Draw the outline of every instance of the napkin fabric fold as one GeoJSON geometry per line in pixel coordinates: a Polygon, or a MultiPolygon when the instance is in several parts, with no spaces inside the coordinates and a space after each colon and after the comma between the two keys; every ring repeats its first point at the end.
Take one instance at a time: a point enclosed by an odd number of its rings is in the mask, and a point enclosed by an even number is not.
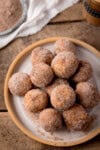
{"type": "Polygon", "coordinates": [[[27,7],[26,18],[24,21],[17,29],[10,33],[6,35],[2,36],[0,36],[0,49],[7,45],[9,43],[13,40],[18,37],[22,37],[34,34],[41,30],[49,21],[59,13],[69,7],[70,7],[79,1],[80,0],[24,0],[24,3],[25,1],[27,7]]]}

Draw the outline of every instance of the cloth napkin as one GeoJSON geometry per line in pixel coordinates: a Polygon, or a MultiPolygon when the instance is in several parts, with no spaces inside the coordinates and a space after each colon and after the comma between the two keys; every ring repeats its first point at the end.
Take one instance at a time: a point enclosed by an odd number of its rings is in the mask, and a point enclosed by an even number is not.
{"type": "Polygon", "coordinates": [[[9,43],[13,40],[18,37],[22,37],[34,34],[41,30],[49,21],[59,13],[69,7],[78,2],[80,0],[24,0],[24,3],[25,1],[27,7],[26,18],[22,24],[15,30],[12,32],[6,35],[2,36],[0,36],[0,49],[7,45],[9,43]]]}

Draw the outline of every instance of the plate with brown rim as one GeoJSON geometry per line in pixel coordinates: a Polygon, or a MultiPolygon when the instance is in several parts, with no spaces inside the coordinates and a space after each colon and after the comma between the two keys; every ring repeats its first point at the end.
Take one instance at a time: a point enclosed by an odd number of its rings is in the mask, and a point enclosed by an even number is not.
{"type": "Polygon", "coordinates": [[[12,96],[9,91],[8,87],[8,83],[9,79],[13,73],[18,72],[20,72],[29,73],[32,67],[30,59],[30,55],[32,50],[36,47],[40,46],[45,47],[49,49],[53,52],[53,45],[55,41],[61,38],[65,38],[71,41],[76,44],[77,48],[77,53],[78,57],[87,61],[90,62],[93,68],[94,74],[94,78],[97,85],[98,90],[100,91],[100,70],[97,68],[100,68],[100,53],[93,47],[86,43],[79,40],[74,39],[66,37],[52,37],[35,42],[26,48],[21,52],[19,53],[10,66],[7,73],[5,81],[4,89],[4,93],[5,103],[9,113],[12,119],[19,129],[29,137],[42,143],[54,146],[71,146],[80,144],[85,142],[91,139],[100,133],[100,115],[99,117],[100,111],[100,105],[98,105],[90,112],[93,113],[96,117],[96,118],[92,126],[89,130],[85,132],[81,131],[70,132],[65,129],[65,128],[59,131],[55,131],[54,133],[49,133],[43,130],[37,120],[37,117],[31,114],[29,114],[25,111],[23,103],[23,97],[16,96],[12,96]]]}

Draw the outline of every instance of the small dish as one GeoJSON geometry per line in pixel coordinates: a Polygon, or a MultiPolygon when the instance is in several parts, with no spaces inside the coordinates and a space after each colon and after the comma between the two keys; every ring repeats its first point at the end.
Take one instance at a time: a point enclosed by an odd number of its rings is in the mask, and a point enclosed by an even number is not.
{"type": "Polygon", "coordinates": [[[92,66],[95,73],[94,72],[94,77],[97,83],[97,86],[100,91],[100,73],[98,69],[99,67],[100,69],[100,54],[96,49],[89,45],[84,42],[74,39],[66,37],[54,37],[52,38],[45,39],[34,43],[25,49],[20,53],[18,55],[12,63],[9,69],[5,80],[4,91],[4,95],[6,106],[11,117],[14,122],[25,134],[33,139],[38,141],[42,143],[54,146],[71,146],[80,144],[85,142],[91,139],[100,133],[100,115],[99,117],[100,111],[100,105],[97,106],[90,112],[97,116],[97,118],[94,122],[91,129],[89,131],[83,132],[82,131],[78,132],[69,132],[65,130],[67,129],[62,129],[61,131],[57,131],[52,134],[47,132],[43,130],[39,124],[37,123],[36,118],[33,117],[33,120],[31,117],[33,116],[29,116],[25,110],[23,104],[23,97],[13,96],[10,93],[8,87],[8,81],[11,75],[15,72],[25,72],[29,73],[31,69],[30,55],[33,48],[37,47],[38,46],[42,46],[47,48],[53,51],[53,43],[60,38],[65,38],[69,40],[70,40],[76,44],[77,44],[77,54],[79,58],[84,59],[91,63],[92,66]]]}
{"type": "Polygon", "coordinates": [[[17,28],[19,27],[26,17],[26,12],[27,8],[25,0],[20,0],[20,1],[22,8],[22,15],[15,25],[11,27],[11,28],[6,30],[2,32],[0,32],[0,36],[4,36],[4,35],[8,34],[13,31],[17,28]]]}

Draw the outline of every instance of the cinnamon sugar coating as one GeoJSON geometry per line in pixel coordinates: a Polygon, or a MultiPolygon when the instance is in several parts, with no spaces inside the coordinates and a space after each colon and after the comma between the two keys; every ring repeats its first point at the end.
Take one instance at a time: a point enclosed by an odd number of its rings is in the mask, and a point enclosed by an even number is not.
{"type": "Polygon", "coordinates": [[[89,126],[91,122],[91,118],[92,119],[86,111],[81,105],[75,104],[75,105],[70,108],[71,109],[66,110],[63,112],[63,116],[65,123],[68,129],[69,128],[71,130],[86,130],[89,126]]]}
{"type": "Polygon", "coordinates": [[[67,82],[67,80],[59,78],[58,78],[54,80],[51,84],[46,87],[46,91],[50,97],[51,95],[51,94],[54,88],[58,86],[58,85],[65,84],[65,85],[70,83],[67,82]]]}
{"type": "Polygon", "coordinates": [[[78,67],[79,61],[77,57],[74,53],[70,52],[62,52],[58,54],[57,54],[53,60],[51,64],[51,65],[53,69],[53,70],[57,76],[63,78],[67,78],[67,79],[73,75],[78,67]]]}
{"type": "Polygon", "coordinates": [[[68,85],[67,85],[64,84],[60,85],[54,88],[54,89],[51,94],[51,103],[54,108],[58,110],[62,110],[69,109],[75,102],[75,93],[73,89],[68,85]]]}
{"type": "Polygon", "coordinates": [[[37,112],[47,107],[48,103],[48,98],[47,94],[43,91],[39,89],[33,89],[29,91],[25,94],[24,101],[24,103],[25,109],[29,111],[30,112],[37,112]]]}
{"type": "Polygon", "coordinates": [[[61,128],[62,126],[62,119],[60,113],[59,115],[59,111],[58,113],[55,109],[51,108],[46,108],[48,109],[45,109],[40,113],[39,120],[42,127],[48,132],[52,132],[56,130],[61,128]]]}
{"type": "Polygon", "coordinates": [[[19,73],[21,72],[17,73],[14,73],[9,80],[8,85],[10,91],[13,95],[17,95],[22,96],[29,90],[32,88],[32,83],[28,74],[24,73],[19,73]]]}
{"type": "Polygon", "coordinates": [[[42,63],[50,64],[54,56],[53,57],[52,51],[51,53],[48,49],[41,47],[37,47],[34,49],[33,50],[31,54],[31,60],[33,65],[39,63],[44,62],[42,63]]]}
{"type": "Polygon", "coordinates": [[[76,47],[74,43],[66,39],[60,39],[56,41],[54,45],[54,50],[56,54],[57,54],[61,52],[66,51],[66,52],[69,51],[75,53],[76,53],[76,47]]]}
{"type": "Polygon", "coordinates": [[[31,75],[30,75],[32,83],[36,86],[39,87],[44,87],[48,85],[52,80],[54,76],[53,72],[50,66],[44,63],[38,63],[40,64],[35,64],[33,67],[32,72],[31,70],[31,75]]]}
{"type": "Polygon", "coordinates": [[[96,88],[92,83],[86,82],[82,82],[78,83],[76,87],[76,91],[79,101],[80,105],[81,104],[86,108],[91,108],[98,104],[98,103],[100,100],[100,96],[96,88]]]}
{"type": "Polygon", "coordinates": [[[85,61],[81,60],[79,64],[78,70],[76,72],[73,76],[72,79],[74,82],[78,82],[87,81],[92,75],[92,66],[90,65],[91,64],[85,61]]]}

